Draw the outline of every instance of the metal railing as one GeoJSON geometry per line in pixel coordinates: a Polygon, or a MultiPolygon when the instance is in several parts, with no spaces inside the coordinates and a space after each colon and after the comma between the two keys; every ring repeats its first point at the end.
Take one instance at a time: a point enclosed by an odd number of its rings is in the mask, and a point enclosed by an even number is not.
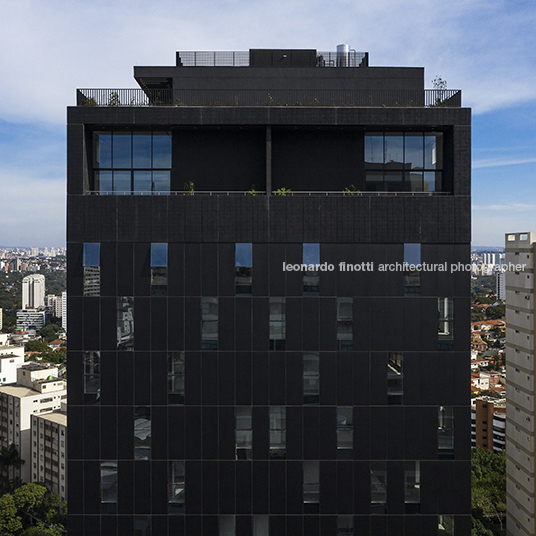
{"type": "Polygon", "coordinates": [[[231,107],[239,106],[262,107],[270,106],[341,107],[461,107],[461,91],[445,89],[408,90],[239,90],[134,89],[77,89],[77,106],[137,107],[158,106],[208,106],[231,107]]]}
{"type": "MultiPolygon", "coordinates": [[[[251,53],[257,51],[179,51],[176,53],[177,61],[177,66],[188,67],[250,67],[251,53]]],[[[344,54],[339,54],[336,52],[316,52],[316,67],[368,67],[368,53],[364,52],[357,52],[352,50],[344,54]]],[[[266,53],[271,53],[271,50],[267,50],[266,53]]]]}
{"type": "MultiPolygon", "coordinates": [[[[420,197],[441,196],[450,195],[450,192],[391,191],[356,191],[352,192],[340,191],[297,191],[287,190],[283,193],[279,193],[275,190],[271,192],[271,196],[278,197],[324,197],[326,196],[335,197],[420,197]]],[[[142,191],[119,191],[111,192],[87,191],[87,195],[104,196],[118,196],[123,195],[152,196],[156,195],[163,196],[267,196],[266,191],[192,191],[164,191],[160,192],[142,191]]]]}

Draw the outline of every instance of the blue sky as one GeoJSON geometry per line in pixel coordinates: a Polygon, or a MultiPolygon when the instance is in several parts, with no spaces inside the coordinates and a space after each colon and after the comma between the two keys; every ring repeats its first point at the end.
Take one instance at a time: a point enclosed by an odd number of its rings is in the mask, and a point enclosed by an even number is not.
{"type": "Polygon", "coordinates": [[[314,0],[274,0],[270,2],[231,0],[186,2],[179,0],[130,1],[98,0],[89,4],[60,0],[21,0],[4,5],[0,27],[0,182],[2,201],[0,213],[0,244],[26,246],[60,246],[65,244],[65,107],[74,104],[76,87],[135,87],[132,65],[174,65],[176,50],[244,50],[264,47],[314,48],[325,51],[335,50],[337,44],[346,43],[358,51],[369,51],[371,66],[424,66],[427,88],[436,74],[448,81],[448,88],[462,89],[463,105],[473,107],[473,245],[503,245],[506,232],[536,230],[536,64],[536,11],[533,0],[453,0],[441,3],[424,0],[384,0],[366,1],[334,0],[331,4],[314,0]]]}

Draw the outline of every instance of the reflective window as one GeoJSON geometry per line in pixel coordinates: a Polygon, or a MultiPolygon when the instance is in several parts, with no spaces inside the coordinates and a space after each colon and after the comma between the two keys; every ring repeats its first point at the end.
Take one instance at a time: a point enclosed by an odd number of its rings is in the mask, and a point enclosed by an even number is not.
{"type": "Polygon", "coordinates": [[[442,179],[443,163],[443,133],[439,132],[432,133],[416,132],[394,133],[388,132],[367,132],[365,136],[365,156],[366,190],[370,191],[423,192],[430,192],[443,191],[442,179]]]}
{"type": "Polygon", "coordinates": [[[151,267],[167,267],[168,263],[168,243],[151,243],[151,267]]]}
{"type": "Polygon", "coordinates": [[[117,490],[118,488],[117,461],[107,461],[105,462],[101,462],[100,467],[100,477],[101,499],[102,509],[103,513],[115,513],[117,510],[117,490]]]}
{"type": "Polygon", "coordinates": [[[421,244],[417,243],[406,243],[404,246],[404,292],[406,296],[416,295],[420,295],[420,284],[421,248],[421,244]]]}
{"type": "Polygon", "coordinates": [[[303,462],[303,493],[304,511],[307,513],[313,513],[318,511],[319,506],[320,492],[319,469],[319,461],[307,460],[303,462]]]}
{"type": "Polygon", "coordinates": [[[184,404],[185,384],[185,378],[184,374],[185,370],[185,352],[171,352],[168,357],[168,404],[184,404]]]}
{"type": "Polygon", "coordinates": [[[170,132],[154,132],[152,140],[153,144],[153,158],[152,167],[158,169],[167,168],[171,168],[172,156],[171,158],[172,150],[172,140],[170,132]]]}
{"type": "Polygon", "coordinates": [[[152,167],[151,162],[152,151],[151,150],[151,139],[152,137],[151,132],[133,132],[132,143],[132,147],[133,159],[132,164],[134,168],[145,168],[147,169],[152,167]]]}
{"type": "Polygon", "coordinates": [[[219,518],[219,536],[235,536],[235,515],[220,515],[219,518]]]}
{"type": "Polygon", "coordinates": [[[202,340],[202,350],[218,350],[218,298],[204,297],[201,300],[201,306],[202,324],[201,328],[202,340]]]}
{"type": "Polygon", "coordinates": [[[370,465],[371,469],[371,514],[382,514],[386,513],[387,499],[387,480],[386,461],[371,461],[370,465]]]}
{"type": "Polygon", "coordinates": [[[275,459],[284,459],[286,456],[286,408],[283,406],[273,406],[269,408],[269,416],[270,436],[269,440],[270,448],[270,458],[275,459]]]}
{"type": "Polygon", "coordinates": [[[307,266],[307,270],[303,272],[303,291],[304,295],[319,295],[319,273],[318,266],[320,263],[320,243],[303,243],[303,264],[307,266]]]}
{"type": "Polygon", "coordinates": [[[443,168],[443,133],[439,132],[429,132],[425,134],[425,169],[439,169],[443,168]]]}
{"type": "Polygon", "coordinates": [[[353,350],[353,298],[337,298],[337,350],[342,351],[349,351],[353,350]]]}
{"type": "Polygon", "coordinates": [[[235,243],[235,293],[238,295],[251,295],[252,291],[252,243],[235,243]]]}
{"type": "Polygon", "coordinates": [[[403,371],[403,353],[391,352],[388,357],[387,370],[387,396],[388,404],[393,405],[399,405],[403,403],[403,380],[404,376],[403,371]]]}
{"type": "Polygon", "coordinates": [[[438,536],[455,536],[455,531],[454,529],[455,525],[454,520],[456,519],[452,516],[446,515],[438,515],[438,536]]]}
{"type": "Polygon", "coordinates": [[[320,247],[319,243],[303,243],[303,263],[307,265],[315,265],[320,264],[320,247]]]}
{"type": "Polygon", "coordinates": [[[134,192],[146,192],[152,190],[152,172],[149,170],[143,170],[137,171],[137,170],[133,172],[133,188],[134,192]]]}
{"type": "Polygon", "coordinates": [[[416,513],[420,513],[420,461],[406,461],[404,469],[405,487],[405,513],[411,514],[416,513]]]}
{"type": "Polygon", "coordinates": [[[253,536],[269,536],[269,515],[253,515],[253,536]]]}
{"type": "Polygon", "coordinates": [[[454,408],[450,406],[439,406],[438,411],[438,456],[441,458],[454,458],[454,408]]]}
{"type": "Polygon", "coordinates": [[[117,308],[117,347],[121,350],[132,350],[134,347],[134,297],[123,297],[125,296],[116,298],[117,308]]]}
{"type": "Polygon", "coordinates": [[[353,408],[351,407],[341,406],[343,407],[337,407],[337,459],[351,459],[353,455],[353,437],[354,433],[353,422],[353,408]]]}
{"type": "Polygon", "coordinates": [[[337,536],[350,536],[354,535],[354,523],[353,516],[337,516],[337,536]]]}
{"type": "Polygon", "coordinates": [[[303,405],[319,404],[319,384],[320,380],[319,375],[319,352],[310,352],[303,354],[303,405]]]}
{"type": "Polygon", "coordinates": [[[169,464],[168,491],[169,513],[184,513],[185,487],[185,466],[184,461],[171,461],[169,464]]]}
{"type": "Polygon", "coordinates": [[[236,423],[236,428],[235,432],[236,438],[236,460],[248,460],[252,459],[252,407],[235,407],[236,423]]]}
{"type": "Polygon", "coordinates": [[[424,139],[422,133],[415,133],[407,132],[404,137],[405,145],[404,150],[405,154],[404,161],[407,167],[412,170],[424,170],[424,158],[423,143],[424,139]]]}
{"type": "Polygon", "coordinates": [[[100,266],[100,243],[83,243],[83,266],[97,267],[100,266]]]}
{"type": "Polygon", "coordinates": [[[151,416],[149,407],[136,407],[134,414],[134,460],[147,460],[151,459],[151,416]]]}
{"type": "Polygon", "coordinates": [[[270,310],[269,314],[270,350],[285,350],[286,330],[286,298],[269,298],[269,304],[270,310]]]}
{"type": "Polygon", "coordinates": [[[100,296],[100,243],[83,243],[83,259],[84,281],[84,296],[100,296]]]}
{"type": "Polygon", "coordinates": [[[384,159],[384,138],[383,133],[367,133],[365,136],[365,164],[379,164],[383,165],[384,159]]]}
{"type": "Polygon", "coordinates": [[[84,372],[84,404],[96,404],[100,403],[100,352],[96,351],[86,351],[83,356],[84,372]]]}
{"type": "Polygon", "coordinates": [[[385,133],[385,157],[384,162],[389,170],[392,167],[400,168],[400,166],[404,164],[404,137],[402,133],[385,133]]]}
{"type": "Polygon", "coordinates": [[[114,131],[112,134],[112,168],[131,168],[132,164],[131,160],[132,154],[132,137],[130,132],[114,131]]]}
{"type": "Polygon", "coordinates": [[[168,271],[167,265],[168,263],[168,243],[151,243],[151,295],[167,295],[168,271]]]}
{"type": "Polygon", "coordinates": [[[438,300],[438,350],[454,350],[454,333],[453,335],[454,327],[454,302],[453,298],[441,297],[438,300]]]}
{"type": "Polygon", "coordinates": [[[94,159],[93,164],[94,168],[112,168],[112,136],[111,132],[100,132],[98,133],[94,133],[93,138],[94,159]]]}
{"type": "Polygon", "coordinates": [[[93,144],[94,190],[102,194],[162,194],[169,193],[170,187],[171,155],[171,132],[115,131],[111,132],[93,132],[93,144]]]}

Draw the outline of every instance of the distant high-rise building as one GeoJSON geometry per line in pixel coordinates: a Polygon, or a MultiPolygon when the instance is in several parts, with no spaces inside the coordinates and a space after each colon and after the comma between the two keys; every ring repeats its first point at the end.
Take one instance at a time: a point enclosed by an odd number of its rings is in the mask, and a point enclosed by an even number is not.
{"type": "Polygon", "coordinates": [[[497,298],[500,300],[505,300],[506,298],[506,276],[505,272],[500,271],[496,271],[496,290],[497,298]]]}
{"type": "Polygon", "coordinates": [[[33,274],[23,278],[22,283],[22,309],[31,308],[35,308],[45,305],[44,299],[45,295],[45,276],[41,274],[33,274]]]}
{"type": "Polygon", "coordinates": [[[505,400],[490,400],[485,397],[474,400],[471,408],[472,430],[472,446],[492,451],[500,451],[505,449],[505,422],[506,418],[505,411],[505,400]]]}
{"type": "Polygon", "coordinates": [[[536,248],[536,232],[506,234],[506,266],[510,267],[506,274],[506,365],[507,373],[506,446],[507,502],[507,536],[532,536],[536,535],[535,514],[535,496],[536,492],[535,473],[536,452],[535,413],[535,352],[534,339],[536,314],[534,276],[536,248]]]}
{"type": "Polygon", "coordinates": [[[37,248],[31,248],[30,251],[30,256],[33,257],[37,257],[39,253],[39,249],[37,248]]]}
{"type": "Polygon", "coordinates": [[[62,325],[63,329],[67,332],[67,292],[63,290],[61,297],[62,303],[61,308],[62,306],[62,312],[61,316],[62,320],[62,325]]]}
{"type": "Polygon", "coordinates": [[[63,300],[62,296],[48,295],[45,298],[46,306],[51,309],[53,313],[56,318],[62,318],[63,300]]]}

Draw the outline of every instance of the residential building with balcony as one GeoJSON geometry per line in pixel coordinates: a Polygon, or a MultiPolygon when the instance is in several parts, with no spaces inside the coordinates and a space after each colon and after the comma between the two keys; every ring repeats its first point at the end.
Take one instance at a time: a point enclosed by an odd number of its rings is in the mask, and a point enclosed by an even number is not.
{"type": "Polygon", "coordinates": [[[59,410],[43,414],[32,414],[31,419],[31,460],[26,461],[31,464],[32,482],[43,482],[49,490],[58,494],[62,500],[66,501],[67,493],[67,422],[66,405],[63,401],[59,410]]]}
{"type": "Polygon", "coordinates": [[[13,444],[17,447],[20,458],[25,462],[18,468],[9,468],[11,478],[19,477],[26,482],[32,481],[32,453],[31,421],[32,415],[39,415],[51,412],[60,408],[62,402],[66,402],[67,393],[65,380],[58,378],[58,369],[45,364],[27,363],[17,369],[17,384],[0,386],[0,444],[6,448],[13,444]]]}
{"type": "Polygon", "coordinates": [[[488,397],[482,397],[474,399],[471,408],[471,421],[472,447],[493,451],[495,452],[505,450],[506,401],[505,399],[492,399],[488,397]]]}
{"type": "Polygon", "coordinates": [[[288,49],[239,52],[178,52],[176,66],[133,68],[140,89],[78,89],[76,106],[68,108],[68,223],[69,533],[76,536],[139,534],[219,536],[408,535],[470,535],[470,400],[468,391],[470,284],[468,273],[411,270],[410,265],[468,262],[470,251],[470,109],[462,108],[460,90],[424,90],[424,68],[370,67],[368,55],[342,47],[335,53],[288,49]]]}

